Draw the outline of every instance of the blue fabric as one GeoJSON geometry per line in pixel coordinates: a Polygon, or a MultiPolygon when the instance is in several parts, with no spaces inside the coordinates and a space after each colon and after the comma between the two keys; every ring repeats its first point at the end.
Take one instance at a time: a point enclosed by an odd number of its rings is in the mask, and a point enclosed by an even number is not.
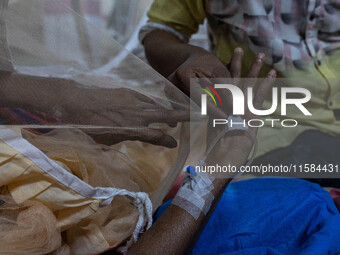
{"type": "Polygon", "coordinates": [[[159,217],[163,214],[167,207],[171,204],[172,200],[170,200],[168,201],[164,203],[163,203],[161,207],[157,209],[153,216],[153,223],[155,223],[159,217]]]}
{"type": "Polygon", "coordinates": [[[340,215],[329,193],[323,190],[319,185],[301,179],[258,178],[250,180],[231,183],[226,190],[200,237],[191,254],[196,255],[210,254],[219,255],[242,255],[271,254],[275,255],[288,254],[340,254],[340,215]]]}

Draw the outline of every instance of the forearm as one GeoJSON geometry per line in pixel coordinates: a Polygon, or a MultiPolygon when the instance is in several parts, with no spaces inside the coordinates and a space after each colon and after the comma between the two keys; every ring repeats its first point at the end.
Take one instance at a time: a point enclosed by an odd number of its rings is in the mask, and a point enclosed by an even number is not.
{"type": "Polygon", "coordinates": [[[67,98],[72,96],[70,91],[74,88],[76,83],[74,82],[63,79],[51,78],[46,78],[24,75],[13,73],[0,73],[0,107],[9,107],[13,108],[18,107],[31,111],[39,111],[48,113],[56,104],[63,106],[68,101],[67,98]]]}
{"type": "MultiPolygon", "coordinates": [[[[214,188],[211,192],[215,199],[214,199],[207,215],[201,214],[197,220],[186,211],[183,209],[175,205],[170,205],[161,217],[157,221],[150,230],[148,230],[130,250],[128,254],[160,254],[167,255],[188,254],[194,246],[202,230],[209,219],[211,214],[218,203],[224,191],[231,180],[228,175],[223,178],[216,178],[213,182],[214,188]]],[[[224,150],[220,155],[224,154],[224,157],[220,157],[218,162],[214,160],[214,163],[235,165],[235,166],[240,167],[244,162],[247,157],[247,150],[242,153],[237,152],[235,153],[226,153],[237,143],[242,141],[234,138],[236,137],[227,137],[224,143],[229,150],[220,147],[219,151],[224,150]]],[[[212,163],[212,159],[210,158],[206,161],[212,163]]],[[[242,142],[245,143],[244,137],[242,142]]]]}
{"type": "MultiPolygon", "coordinates": [[[[200,233],[209,217],[201,213],[198,219],[196,220],[185,210],[175,205],[170,205],[161,217],[157,221],[146,233],[142,235],[136,244],[130,249],[128,254],[139,255],[156,255],[160,254],[167,255],[174,255],[189,254],[200,234],[200,233]]],[[[211,208],[214,208],[218,202],[220,197],[230,180],[224,180],[224,186],[220,180],[214,183],[215,188],[212,192],[215,197],[215,199],[212,204],[211,208]]]]}
{"type": "MultiPolygon", "coordinates": [[[[153,226],[150,230],[148,230],[134,246],[130,249],[130,254],[160,254],[167,255],[188,254],[193,246],[205,224],[209,219],[212,212],[230,181],[233,173],[229,173],[215,179],[213,183],[214,189],[210,191],[215,197],[210,208],[209,213],[205,216],[202,212],[197,220],[184,210],[172,204],[153,226]]],[[[249,127],[248,131],[237,130],[224,135],[214,147],[205,161],[206,165],[229,165],[234,166],[238,169],[244,164],[248,157],[254,143],[254,139],[257,132],[257,128],[249,127]]],[[[266,76],[270,79],[260,85],[254,98],[259,98],[258,105],[262,106],[265,97],[272,87],[276,76],[275,71],[271,70],[266,76]]],[[[264,62],[256,60],[253,65],[249,77],[258,77],[259,72],[264,62]]],[[[238,55],[240,58],[233,57],[231,65],[234,68],[233,73],[241,73],[240,66],[243,55],[238,55]],[[238,64],[233,63],[235,59],[239,59],[238,64]]],[[[254,117],[248,110],[243,118],[248,120],[254,117]]],[[[243,86],[243,90],[247,90],[247,86],[243,86]]],[[[221,130],[215,130],[217,135],[221,130]]],[[[190,200],[189,194],[186,200],[190,200]]]]}
{"type": "Polygon", "coordinates": [[[159,30],[154,30],[147,35],[143,41],[143,44],[145,48],[146,57],[153,68],[154,68],[164,76],[167,77],[179,67],[183,63],[191,56],[197,54],[211,54],[202,48],[191,45],[181,42],[178,38],[171,34],[167,32],[159,30]]]}

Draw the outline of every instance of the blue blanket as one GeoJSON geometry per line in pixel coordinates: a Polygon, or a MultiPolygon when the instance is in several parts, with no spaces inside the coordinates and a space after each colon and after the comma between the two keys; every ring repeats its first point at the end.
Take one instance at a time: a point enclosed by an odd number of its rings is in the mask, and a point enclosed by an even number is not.
{"type": "Polygon", "coordinates": [[[231,183],[223,195],[213,214],[202,233],[192,253],[194,255],[204,255],[208,254],[221,255],[241,255],[271,254],[275,255],[288,254],[340,254],[340,215],[330,195],[318,185],[300,179],[266,178],[255,179],[231,183]]]}

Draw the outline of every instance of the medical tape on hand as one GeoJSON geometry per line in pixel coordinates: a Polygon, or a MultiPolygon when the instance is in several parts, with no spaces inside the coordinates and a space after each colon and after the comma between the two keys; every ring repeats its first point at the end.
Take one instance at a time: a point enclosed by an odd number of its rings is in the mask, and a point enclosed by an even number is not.
{"type": "Polygon", "coordinates": [[[213,182],[214,178],[208,178],[210,177],[197,175],[191,178],[187,178],[181,188],[178,192],[172,203],[172,204],[182,208],[190,214],[196,221],[202,212],[205,216],[208,212],[214,199],[214,195],[210,192],[214,189],[213,182]]]}
{"type": "Polygon", "coordinates": [[[173,204],[178,206],[185,210],[190,214],[197,220],[200,214],[203,210],[205,202],[204,198],[203,198],[194,192],[185,184],[185,185],[181,187],[181,188],[174,199],[172,203],[173,204]]]}

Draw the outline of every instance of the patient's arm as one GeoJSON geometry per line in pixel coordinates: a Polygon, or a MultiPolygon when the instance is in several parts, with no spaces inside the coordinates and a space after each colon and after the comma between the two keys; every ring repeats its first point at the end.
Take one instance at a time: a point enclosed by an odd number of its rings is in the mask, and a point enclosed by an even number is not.
{"type": "MultiPolygon", "coordinates": [[[[230,178],[218,178],[213,181],[214,188],[211,192],[215,198],[209,212],[206,216],[202,212],[197,220],[196,220],[185,210],[175,205],[170,205],[164,213],[148,231],[142,235],[136,244],[130,249],[128,254],[135,255],[174,255],[189,254],[196,242],[200,234],[223,193],[231,180],[230,178]]],[[[212,152],[216,156],[207,158],[206,165],[213,164],[226,165],[230,164],[239,168],[246,160],[249,152],[252,146],[252,141],[242,133],[231,136],[227,136],[218,143],[212,152]],[[230,148],[238,148],[235,150],[230,148]],[[224,153],[228,150],[228,154],[224,153]],[[225,156],[221,157],[222,153],[225,156]]]]}
{"type": "MultiPolygon", "coordinates": [[[[197,220],[186,211],[175,205],[170,205],[164,213],[150,229],[145,233],[141,237],[135,245],[129,250],[129,254],[134,255],[142,254],[153,255],[159,254],[166,255],[173,255],[188,254],[194,246],[204,226],[217,204],[225,189],[228,185],[231,179],[227,177],[216,179],[213,182],[214,189],[211,192],[215,198],[207,215],[201,214],[197,220]]],[[[223,137],[216,145],[207,158],[206,165],[227,165],[229,164],[238,168],[246,161],[254,141],[250,140],[247,132],[253,133],[250,137],[256,135],[257,128],[251,128],[247,131],[235,131],[223,137]]],[[[258,89],[254,98],[254,104],[259,110],[262,106],[265,96],[272,87],[276,76],[275,70],[271,70],[268,74],[267,78],[258,89]]],[[[263,64],[255,61],[250,73],[256,77],[258,76],[263,64]]],[[[247,120],[254,116],[247,110],[245,116],[242,117],[247,120]]],[[[244,85],[243,90],[248,88],[244,85]]],[[[239,64],[237,68],[242,68],[239,64]]],[[[190,197],[186,198],[190,201],[190,197]]]]}
{"type": "MultiPolygon", "coordinates": [[[[231,179],[217,179],[213,182],[214,188],[211,192],[214,195],[215,199],[212,204],[210,211],[206,217],[202,212],[197,220],[196,220],[185,210],[175,205],[171,204],[153,226],[144,234],[140,238],[136,244],[130,249],[128,254],[135,255],[156,255],[160,254],[165,255],[175,255],[188,254],[194,246],[205,224],[208,220],[213,210],[217,204],[221,196],[231,179]]],[[[223,164],[231,164],[239,167],[245,160],[244,153],[242,157],[237,158],[229,156],[223,164]]],[[[233,138],[230,137],[225,139],[224,145],[230,148],[234,145],[238,146],[241,144],[233,144],[237,141],[233,138]]],[[[251,144],[249,140],[247,144],[251,144]]]]}
{"type": "Polygon", "coordinates": [[[5,72],[0,72],[0,107],[9,107],[14,108],[19,107],[28,110],[34,111],[49,112],[53,106],[59,103],[62,104],[61,99],[62,98],[66,99],[72,95],[67,88],[73,87],[75,83],[68,80],[44,78],[13,73],[5,72]]]}
{"type": "MultiPolygon", "coordinates": [[[[172,126],[179,122],[189,121],[190,117],[189,110],[180,109],[170,110],[152,99],[133,90],[124,88],[110,89],[85,87],[72,80],[56,78],[47,78],[25,75],[14,73],[0,73],[0,107],[21,108],[32,113],[36,112],[43,112],[62,120],[64,125],[76,125],[96,127],[108,127],[99,131],[92,128],[84,130],[98,141],[105,144],[110,145],[121,142],[125,140],[137,140],[153,144],[172,148],[177,146],[176,140],[170,136],[163,133],[161,130],[150,128],[148,124],[155,123],[166,123],[172,126]]],[[[2,120],[2,122],[8,125],[16,125],[8,120],[2,120]]],[[[56,124],[49,121],[51,125],[56,124]]]]}

